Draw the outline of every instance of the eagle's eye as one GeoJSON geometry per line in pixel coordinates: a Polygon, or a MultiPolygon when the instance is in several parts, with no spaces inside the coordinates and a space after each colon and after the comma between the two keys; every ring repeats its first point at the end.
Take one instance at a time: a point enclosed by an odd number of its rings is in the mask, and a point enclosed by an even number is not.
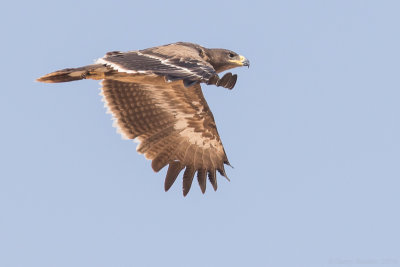
{"type": "Polygon", "coordinates": [[[232,58],[236,56],[232,53],[230,53],[228,54],[229,58],[232,58]]]}

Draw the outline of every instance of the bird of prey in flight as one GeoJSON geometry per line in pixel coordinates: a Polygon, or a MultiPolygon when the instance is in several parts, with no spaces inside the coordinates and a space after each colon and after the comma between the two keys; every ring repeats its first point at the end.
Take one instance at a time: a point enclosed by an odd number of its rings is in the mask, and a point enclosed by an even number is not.
{"type": "Polygon", "coordinates": [[[206,189],[206,181],[207,175],[213,188],[217,190],[216,171],[228,179],[224,168],[224,164],[230,165],[216,127],[213,115],[203,95],[200,84],[214,85],[232,89],[235,85],[238,76],[229,72],[219,78],[219,73],[240,66],[249,66],[249,61],[244,57],[232,51],[224,49],[209,49],[196,44],[184,42],[170,44],[141,50],[125,52],[116,51],[108,53],[93,64],[77,68],[69,68],[53,72],[36,79],[40,82],[51,83],[67,82],[84,79],[102,80],[101,94],[108,110],[112,114],[115,125],[124,138],[135,139],[138,143],[137,152],[143,154],[147,159],[152,160],[152,168],[156,173],[169,164],[164,186],[166,191],[172,186],[180,172],[185,169],[183,176],[183,195],[186,196],[190,189],[196,172],[201,191],[204,193],[206,189]]]}

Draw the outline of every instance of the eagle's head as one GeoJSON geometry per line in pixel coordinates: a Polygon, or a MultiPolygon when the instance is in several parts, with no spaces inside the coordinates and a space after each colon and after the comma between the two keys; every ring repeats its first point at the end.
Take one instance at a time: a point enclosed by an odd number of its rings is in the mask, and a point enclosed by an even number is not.
{"type": "Polygon", "coordinates": [[[221,49],[217,48],[219,49],[207,49],[206,52],[208,58],[206,60],[213,66],[217,73],[233,68],[241,66],[250,66],[250,64],[249,60],[245,58],[245,57],[234,52],[230,50],[225,49],[221,49]]]}

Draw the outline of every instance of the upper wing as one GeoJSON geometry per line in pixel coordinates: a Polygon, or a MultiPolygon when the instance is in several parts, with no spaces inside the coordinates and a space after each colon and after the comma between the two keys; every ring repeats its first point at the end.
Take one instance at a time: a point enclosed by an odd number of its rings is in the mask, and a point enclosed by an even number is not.
{"type": "Polygon", "coordinates": [[[185,86],[187,87],[200,82],[215,84],[219,78],[213,67],[200,56],[201,52],[200,46],[195,46],[192,44],[177,43],[169,45],[151,48],[143,50],[126,52],[110,52],[104,57],[98,60],[97,63],[105,64],[121,72],[141,74],[154,74],[164,76],[167,81],[183,80],[185,86]]]}
{"type": "Polygon", "coordinates": [[[206,173],[215,190],[217,189],[216,170],[226,177],[224,165],[229,163],[219,136],[213,116],[204,98],[199,83],[189,88],[185,88],[181,82],[166,82],[156,77],[152,83],[142,83],[109,79],[102,80],[102,92],[106,105],[115,119],[117,128],[126,138],[139,140],[137,151],[144,154],[146,158],[152,160],[152,169],[157,172],[169,163],[165,184],[165,190],[169,189],[181,171],[186,168],[183,177],[183,192],[185,196],[189,191],[195,174],[197,171],[198,182],[204,194],[206,187],[206,173]]]}

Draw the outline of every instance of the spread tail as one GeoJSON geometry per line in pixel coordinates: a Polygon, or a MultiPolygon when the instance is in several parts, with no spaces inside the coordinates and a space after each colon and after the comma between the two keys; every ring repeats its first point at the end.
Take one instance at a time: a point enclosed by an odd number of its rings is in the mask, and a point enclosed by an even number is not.
{"type": "Polygon", "coordinates": [[[93,79],[98,80],[104,78],[105,72],[110,71],[107,67],[102,64],[94,64],[76,68],[69,68],[56,71],[45,75],[35,80],[39,82],[52,83],[57,83],[74,81],[84,79],[93,79]]]}

